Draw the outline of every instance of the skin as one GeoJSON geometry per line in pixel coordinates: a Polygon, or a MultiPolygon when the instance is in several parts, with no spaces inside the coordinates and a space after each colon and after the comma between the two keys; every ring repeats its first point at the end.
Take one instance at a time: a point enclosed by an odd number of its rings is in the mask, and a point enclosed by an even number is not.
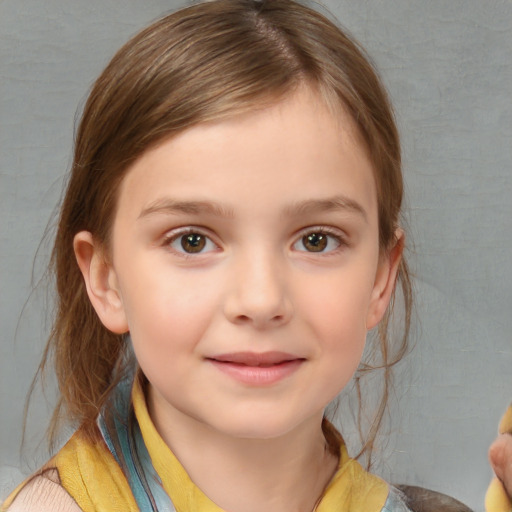
{"type": "Polygon", "coordinates": [[[105,326],[117,333],[130,332],[137,359],[149,382],[148,405],[154,425],[196,483],[221,508],[235,512],[270,511],[310,511],[337,468],[337,459],[327,451],[321,427],[324,409],[351,378],[360,361],[368,330],[377,325],[387,308],[394,285],[403,244],[402,232],[397,231],[397,244],[384,253],[379,250],[376,184],[372,167],[350,119],[341,111],[334,117],[315,94],[304,88],[275,106],[219,122],[196,126],[146,152],[131,168],[120,186],[118,207],[113,226],[112,253],[107,257],[90,232],[80,232],[75,238],[75,251],[92,303],[105,326]],[[224,359],[259,357],[262,353],[275,360],[271,370],[237,365],[224,359]],[[207,242],[200,252],[190,253],[185,237],[190,235],[207,242]],[[305,236],[319,237],[328,244],[315,252],[305,236]]]}
{"type": "Polygon", "coordinates": [[[508,495],[512,499],[512,434],[502,434],[492,444],[489,451],[489,458],[496,475],[503,483],[508,495]]]}

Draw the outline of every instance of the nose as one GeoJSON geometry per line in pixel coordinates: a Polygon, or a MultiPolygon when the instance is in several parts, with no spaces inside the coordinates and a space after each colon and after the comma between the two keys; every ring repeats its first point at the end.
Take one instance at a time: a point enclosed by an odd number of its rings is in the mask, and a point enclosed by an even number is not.
{"type": "Polygon", "coordinates": [[[226,317],[231,323],[252,325],[255,329],[263,329],[280,326],[289,322],[293,314],[293,309],[287,282],[286,271],[278,258],[260,252],[238,259],[230,276],[229,292],[225,300],[224,309],[226,317]]]}

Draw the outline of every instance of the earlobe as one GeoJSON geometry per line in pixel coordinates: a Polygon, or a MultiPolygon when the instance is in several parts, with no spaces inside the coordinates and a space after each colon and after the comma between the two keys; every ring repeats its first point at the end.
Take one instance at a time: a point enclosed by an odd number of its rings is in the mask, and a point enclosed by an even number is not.
{"type": "Polygon", "coordinates": [[[395,233],[395,243],[386,253],[381,255],[379,266],[377,272],[367,317],[367,329],[370,330],[376,326],[382,319],[388,307],[394,290],[405,242],[405,234],[401,229],[397,229],[395,233]]]}
{"type": "Polygon", "coordinates": [[[111,264],[106,260],[103,248],[96,242],[90,232],[83,231],[75,234],[73,245],[76,259],[83,276],[90,301],[104,326],[111,331],[117,334],[122,334],[128,332],[128,327],[115,271],[111,264]]]}

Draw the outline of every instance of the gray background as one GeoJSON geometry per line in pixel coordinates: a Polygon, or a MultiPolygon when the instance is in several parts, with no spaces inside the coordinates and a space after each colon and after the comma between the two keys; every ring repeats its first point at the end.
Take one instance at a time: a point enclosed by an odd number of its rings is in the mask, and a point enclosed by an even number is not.
{"type": "MultiPolygon", "coordinates": [[[[407,0],[379,1],[329,0],[325,4],[366,47],[380,69],[395,104],[403,141],[408,200],[405,213],[411,245],[410,258],[416,276],[417,318],[415,325],[415,351],[401,366],[392,418],[380,447],[381,462],[377,471],[396,482],[424,485],[458,497],[477,510],[483,510],[483,496],[491,475],[485,454],[503,410],[512,397],[512,6],[511,0],[407,0]]],[[[29,418],[29,433],[23,459],[19,453],[24,398],[37,365],[47,332],[44,286],[35,287],[48,256],[49,242],[44,240],[34,261],[34,257],[61,192],[63,178],[70,161],[75,113],[90,85],[117,48],[147,22],[178,5],[170,0],[0,0],[0,239],[1,262],[0,329],[0,497],[15,480],[37,466],[46,456],[41,441],[47,416],[44,397],[37,393],[29,418]]]]}

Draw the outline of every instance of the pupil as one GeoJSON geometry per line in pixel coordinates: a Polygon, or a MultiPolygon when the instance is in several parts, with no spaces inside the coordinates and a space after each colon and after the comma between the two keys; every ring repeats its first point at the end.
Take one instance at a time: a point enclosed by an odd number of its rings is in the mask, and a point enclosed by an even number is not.
{"type": "Polygon", "coordinates": [[[205,244],[205,239],[202,235],[195,233],[191,233],[182,237],[181,243],[182,247],[186,252],[191,253],[195,253],[199,252],[204,248],[205,244]]]}
{"type": "Polygon", "coordinates": [[[311,233],[303,237],[303,243],[307,250],[314,252],[321,252],[326,248],[327,244],[327,236],[321,233],[311,233]]]}

